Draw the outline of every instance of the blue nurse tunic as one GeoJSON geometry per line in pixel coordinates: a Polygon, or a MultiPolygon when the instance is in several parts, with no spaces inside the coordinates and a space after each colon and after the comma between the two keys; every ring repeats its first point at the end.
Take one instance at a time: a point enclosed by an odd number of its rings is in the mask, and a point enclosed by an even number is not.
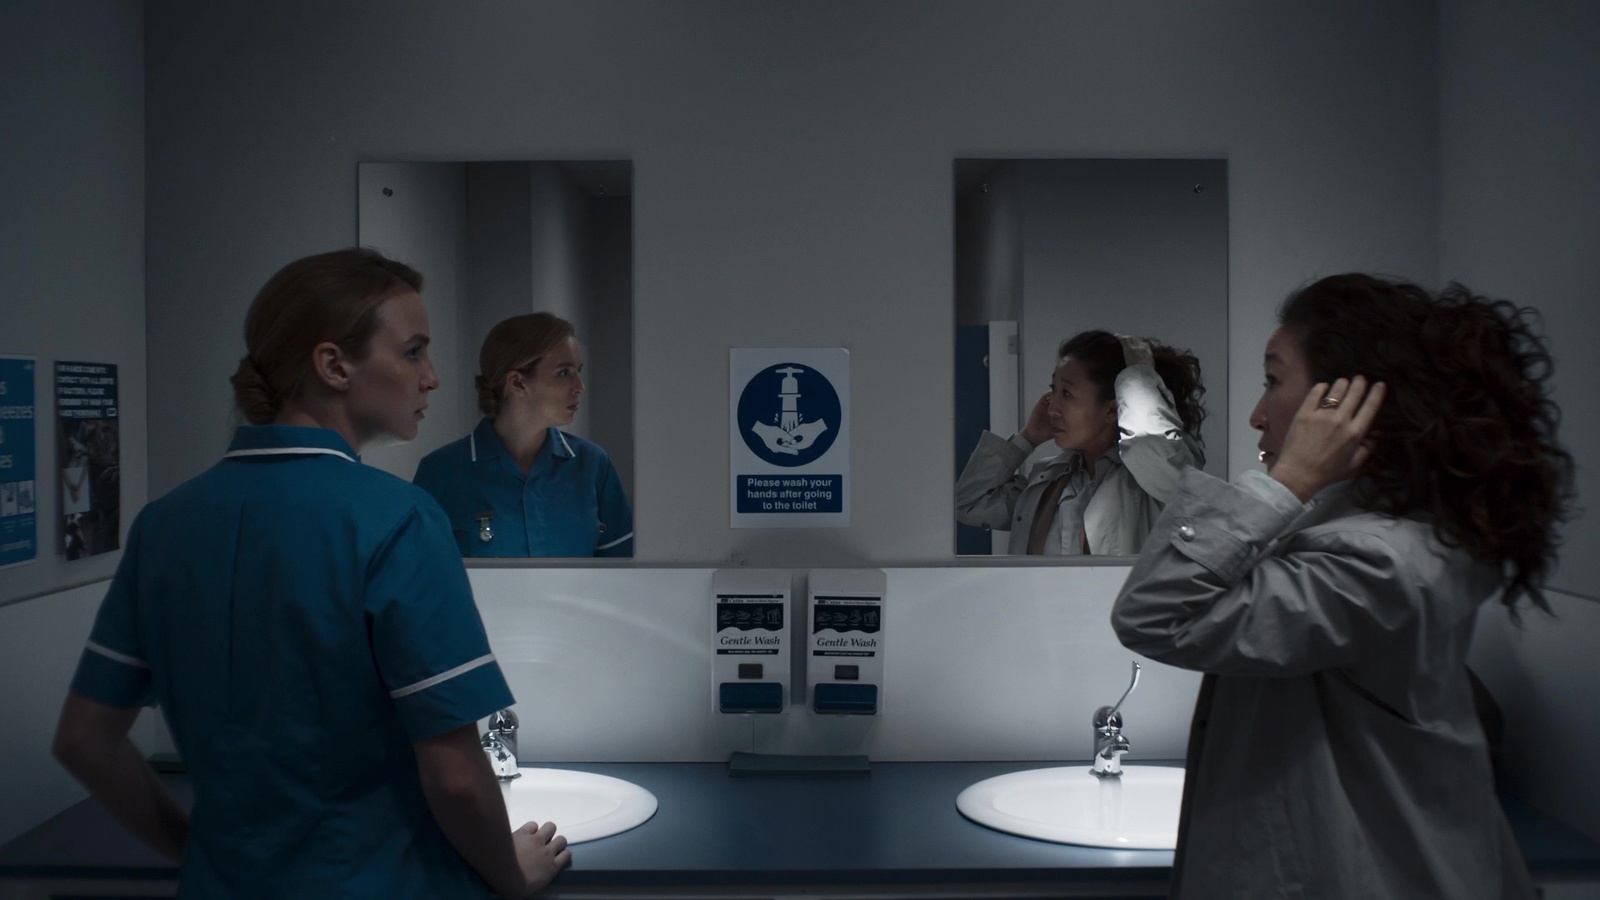
{"type": "Polygon", "coordinates": [[[382,471],[359,464],[352,448],[331,429],[268,425],[240,427],[224,460],[141,511],[79,664],[72,689],[101,703],[124,708],[159,702],[195,786],[191,833],[179,880],[184,897],[485,897],[489,889],[450,846],[426,805],[411,743],[469,724],[514,701],[489,646],[443,514],[424,492],[382,471]]]}
{"type": "Polygon", "coordinates": [[[633,520],[631,507],[609,455],[598,445],[552,427],[526,476],[493,429],[493,421],[485,417],[470,434],[423,457],[412,480],[433,495],[447,514],[462,557],[631,557],[633,553],[633,520]]]}

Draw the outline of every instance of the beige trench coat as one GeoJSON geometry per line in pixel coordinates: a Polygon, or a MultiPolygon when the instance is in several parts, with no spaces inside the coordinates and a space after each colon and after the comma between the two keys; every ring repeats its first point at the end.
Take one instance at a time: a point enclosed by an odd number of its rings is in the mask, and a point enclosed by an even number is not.
{"type": "MultiPolygon", "coordinates": [[[[1200,445],[1184,432],[1169,391],[1150,365],[1125,366],[1115,380],[1120,442],[1099,465],[1106,469],[1083,511],[1083,528],[1091,555],[1128,555],[1137,554],[1167,498],[1176,487],[1179,472],[1186,465],[1203,466],[1205,457],[1200,445]]],[[[1009,531],[1009,554],[1025,555],[1030,531],[1041,497],[1050,483],[1066,473],[1072,476],[1060,500],[1064,505],[1092,486],[1094,474],[1087,470],[1078,451],[1066,451],[1036,463],[1025,476],[1019,470],[1034,448],[1019,435],[1006,439],[985,431],[956,484],[956,519],[965,524],[1009,531]]],[[[1077,545],[1074,534],[1063,534],[1060,519],[1052,532],[1061,538],[1046,549],[1045,555],[1072,555],[1077,545]]]]}
{"type": "Polygon", "coordinates": [[[1427,521],[1390,518],[1353,506],[1347,483],[1327,489],[1307,506],[1258,470],[1231,484],[1191,469],[1185,473],[1113,607],[1112,624],[1125,646],[1152,659],[1205,673],[1193,720],[1172,896],[1180,898],[1436,898],[1500,900],[1533,896],[1529,877],[1494,791],[1489,756],[1464,665],[1479,605],[1500,595],[1500,570],[1440,544],[1427,521]]]}

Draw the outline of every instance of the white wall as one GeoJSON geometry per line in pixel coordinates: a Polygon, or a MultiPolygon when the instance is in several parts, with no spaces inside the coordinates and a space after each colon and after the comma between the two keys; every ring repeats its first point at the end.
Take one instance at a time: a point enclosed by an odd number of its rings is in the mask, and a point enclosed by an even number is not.
{"type": "Polygon", "coordinates": [[[1525,629],[1513,629],[1499,610],[1482,614],[1474,662],[1506,713],[1508,770],[1515,791],[1600,841],[1600,768],[1593,763],[1600,740],[1600,706],[1594,698],[1600,679],[1600,528],[1600,405],[1593,396],[1600,377],[1600,239],[1600,6],[1583,0],[1546,0],[1531,4],[1490,3],[1485,0],[1446,0],[1441,15],[1441,276],[1491,295],[1534,306],[1542,312],[1555,360],[1555,396],[1562,409],[1561,437],[1577,459],[1580,502],[1589,508],[1566,528],[1560,569],[1553,578],[1556,618],[1525,612],[1525,629]]]}
{"type": "MultiPolygon", "coordinates": [[[[496,656],[516,697],[522,728],[518,754],[523,761],[723,761],[735,750],[771,753],[860,753],[879,761],[1086,759],[1092,754],[1092,715],[1099,706],[1114,703],[1127,686],[1135,655],[1121,647],[1109,626],[1110,605],[1128,570],[1122,566],[888,569],[883,623],[884,663],[882,714],[875,716],[816,715],[808,710],[802,654],[790,649],[798,668],[785,714],[759,717],[715,713],[712,672],[712,569],[545,569],[475,568],[468,571],[496,656]]],[[[1182,759],[1200,675],[1144,660],[1140,684],[1122,708],[1134,759],[1182,759]]],[[[803,625],[807,571],[791,571],[793,612],[803,625]]]]}
{"type": "MultiPolygon", "coordinates": [[[[33,563],[0,571],[0,603],[110,575],[121,552],[66,563],[58,554],[59,478],[54,472],[57,449],[52,362],[59,359],[117,364],[119,378],[122,535],[147,497],[144,265],[144,62],[141,5],[114,0],[87,0],[75,4],[0,3],[0,230],[0,353],[36,356],[36,436],[39,555],[33,563]]],[[[28,637],[0,631],[0,656],[28,637]]],[[[237,320],[228,334],[230,349],[242,329],[237,320]]],[[[227,373],[213,373],[225,388],[227,373]]]]}
{"type": "MultiPolygon", "coordinates": [[[[953,300],[951,166],[956,157],[1227,157],[1229,166],[1230,394],[1254,398],[1257,360],[1277,302],[1290,288],[1316,275],[1355,267],[1430,276],[1437,271],[1436,18],[1432,5],[1369,1],[1073,4],[1055,2],[545,3],[404,4],[356,1],[226,5],[170,0],[148,11],[152,485],[160,493],[207,465],[223,447],[227,384],[247,299],[273,270],[296,255],[352,242],[357,159],[633,159],[637,557],[645,561],[793,566],[912,563],[950,559],[953,300]],[[776,345],[849,347],[854,414],[852,528],[731,531],[727,518],[727,348],[776,345]]],[[[1236,409],[1229,438],[1234,470],[1253,462],[1254,437],[1236,409]]]]}

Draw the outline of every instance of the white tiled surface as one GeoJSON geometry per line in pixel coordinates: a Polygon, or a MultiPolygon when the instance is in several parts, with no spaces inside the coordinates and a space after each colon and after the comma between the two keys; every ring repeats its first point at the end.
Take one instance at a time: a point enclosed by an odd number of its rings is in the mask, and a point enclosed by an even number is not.
{"type": "MultiPolygon", "coordinates": [[[[1126,686],[1134,656],[1118,644],[1108,624],[1109,606],[1127,571],[1125,567],[1075,568],[918,568],[889,570],[885,610],[885,669],[882,714],[870,717],[815,716],[796,690],[784,715],[754,717],[726,716],[713,712],[711,673],[711,569],[471,569],[470,576],[495,651],[515,694],[523,731],[519,751],[523,761],[707,761],[724,759],[733,749],[778,753],[863,753],[882,761],[1085,758],[1090,753],[1092,710],[1115,700],[1126,686]]],[[[1140,687],[1123,707],[1135,759],[1182,757],[1199,676],[1147,662],[1140,687]]],[[[796,570],[792,596],[804,598],[804,571],[796,570]]]]}

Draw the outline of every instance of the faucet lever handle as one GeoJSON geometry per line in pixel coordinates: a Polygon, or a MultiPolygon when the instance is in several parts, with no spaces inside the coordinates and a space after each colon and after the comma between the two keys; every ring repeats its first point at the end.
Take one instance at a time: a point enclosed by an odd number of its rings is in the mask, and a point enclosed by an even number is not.
{"type": "Polygon", "coordinates": [[[514,733],[518,730],[519,724],[518,717],[512,709],[506,708],[498,711],[491,716],[488,722],[487,729],[488,733],[514,733]]]}
{"type": "MultiPolygon", "coordinates": [[[[1105,723],[1120,728],[1121,720],[1117,713],[1123,703],[1135,688],[1139,680],[1142,667],[1138,661],[1132,661],[1132,678],[1128,687],[1116,703],[1111,707],[1104,717],[1105,723]]],[[[1101,718],[1097,715],[1097,721],[1101,718]]]]}

